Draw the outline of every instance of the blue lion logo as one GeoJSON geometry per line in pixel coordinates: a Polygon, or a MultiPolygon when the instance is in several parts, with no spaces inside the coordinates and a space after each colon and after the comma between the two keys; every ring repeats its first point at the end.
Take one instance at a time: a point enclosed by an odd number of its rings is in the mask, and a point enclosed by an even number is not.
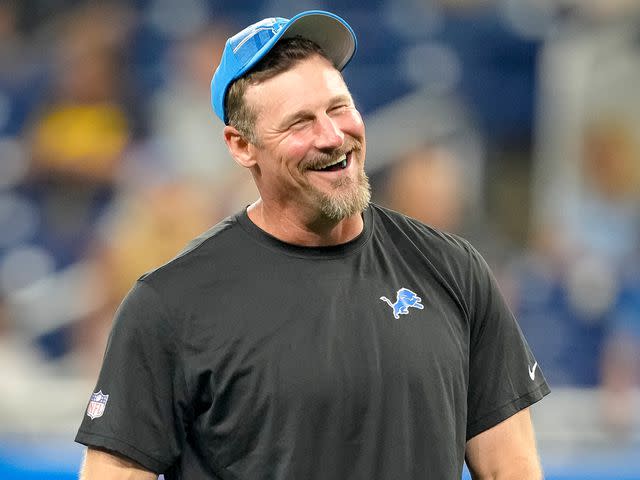
{"type": "Polygon", "coordinates": [[[380,297],[380,299],[388,304],[393,310],[394,318],[399,319],[399,315],[405,315],[409,313],[409,307],[420,309],[425,309],[421,302],[422,299],[409,289],[403,287],[396,293],[396,302],[392,303],[389,299],[384,296],[380,297]]]}

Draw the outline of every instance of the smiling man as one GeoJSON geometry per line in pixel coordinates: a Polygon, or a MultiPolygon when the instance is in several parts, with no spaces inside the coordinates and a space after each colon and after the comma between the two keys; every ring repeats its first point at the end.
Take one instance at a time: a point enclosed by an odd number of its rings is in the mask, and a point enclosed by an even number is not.
{"type": "Polygon", "coordinates": [[[258,479],[378,480],[460,479],[465,459],[475,479],[532,480],[542,478],[528,407],[550,392],[540,369],[482,258],[466,241],[371,203],[365,168],[365,126],[340,72],[356,51],[356,38],[349,24],[332,13],[311,10],[289,19],[269,18],[250,26],[229,39],[212,83],[212,106],[225,125],[224,137],[232,157],[252,174],[261,197],[246,209],[203,234],[172,261],[140,278],[118,310],[99,378],[76,440],[89,446],[81,479],[154,479],[162,472],[167,479],[253,480],[258,479]]]}
{"type": "MultiPolygon", "coordinates": [[[[294,37],[283,40],[245,76],[231,85],[226,100],[229,107],[229,124],[224,131],[225,139],[235,160],[251,171],[261,197],[248,211],[249,218],[258,226],[278,238],[291,243],[312,246],[339,244],[352,239],[363,230],[361,213],[368,205],[370,197],[368,181],[364,171],[364,124],[341,74],[318,45],[305,38],[294,37]]],[[[300,21],[308,23],[310,16],[306,16],[300,21]]]]}

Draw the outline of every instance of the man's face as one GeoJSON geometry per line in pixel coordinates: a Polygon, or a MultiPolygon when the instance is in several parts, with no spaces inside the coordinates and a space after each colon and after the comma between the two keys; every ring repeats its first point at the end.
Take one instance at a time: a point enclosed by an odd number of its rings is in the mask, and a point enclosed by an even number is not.
{"type": "Polygon", "coordinates": [[[259,84],[247,87],[244,100],[257,111],[255,130],[258,141],[255,150],[256,166],[254,176],[263,201],[279,208],[299,213],[307,218],[324,218],[336,221],[361,212],[367,205],[370,197],[368,181],[364,172],[365,144],[365,131],[363,121],[339,72],[325,59],[319,56],[312,56],[287,71],[259,84]]]}

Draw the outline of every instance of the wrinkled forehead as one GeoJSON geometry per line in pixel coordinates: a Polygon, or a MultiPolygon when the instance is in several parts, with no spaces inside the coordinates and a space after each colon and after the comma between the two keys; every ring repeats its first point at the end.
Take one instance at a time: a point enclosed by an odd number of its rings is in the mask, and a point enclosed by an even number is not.
{"type": "Polygon", "coordinates": [[[245,104],[258,114],[258,124],[261,118],[268,117],[270,121],[277,122],[280,117],[284,117],[297,112],[312,111],[326,106],[337,100],[351,99],[351,95],[341,73],[328,61],[320,56],[314,56],[297,63],[287,70],[267,80],[248,86],[245,92],[245,104]]]}

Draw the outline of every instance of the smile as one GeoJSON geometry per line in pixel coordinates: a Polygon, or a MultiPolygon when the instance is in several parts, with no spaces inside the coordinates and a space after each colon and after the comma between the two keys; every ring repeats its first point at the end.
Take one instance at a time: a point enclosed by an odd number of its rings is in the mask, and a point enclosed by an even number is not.
{"type": "Polygon", "coordinates": [[[351,156],[351,152],[342,155],[334,162],[325,166],[316,168],[312,168],[313,171],[327,172],[336,171],[342,170],[347,168],[350,162],[351,156]]]}

